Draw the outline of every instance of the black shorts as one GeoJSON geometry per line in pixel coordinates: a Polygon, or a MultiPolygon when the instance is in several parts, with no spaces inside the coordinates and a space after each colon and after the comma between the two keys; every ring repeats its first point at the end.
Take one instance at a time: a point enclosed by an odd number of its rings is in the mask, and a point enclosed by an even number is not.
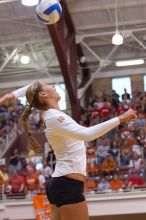
{"type": "Polygon", "coordinates": [[[58,208],[59,207],[63,205],[71,204],[80,202],[85,201],[85,198],[83,194],[84,188],[84,182],[82,181],[76,180],[63,176],[61,177],[53,177],[50,179],[49,180],[46,187],[46,192],[48,199],[51,204],[55,204],[58,208]]]}

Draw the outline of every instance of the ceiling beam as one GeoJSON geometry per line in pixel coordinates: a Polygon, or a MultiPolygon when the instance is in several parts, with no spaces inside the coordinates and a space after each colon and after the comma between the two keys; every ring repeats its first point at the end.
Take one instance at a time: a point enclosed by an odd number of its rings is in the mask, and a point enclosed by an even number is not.
{"type": "MultiPolygon", "coordinates": [[[[31,79],[21,78],[21,80],[13,81],[9,80],[6,82],[0,82],[0,87],[1,89],[8,88],[19,88],[33,83],[40,80],[43,80],[47,82],[52,84],[53,83],[55,82],[52,82],[51,77],[50,79],[47,75],[45,76],[40,75],[40,77],[35,77],[35,78],[34,80],[34,76],[33,74],[31,79]]],[[[61,83],[63,82],[64,84],[62,76],[58,76],[55,81],[57,82],[55,83],[61,83]]]]}
{"type": "Polygon", "coordinates": [[[37,28],[45,29],[45,26],[42,25],[36,22],[33,22],[36,20],[35,17],[32,16],[32,20],[30,23],[30,18],[28,22],[25,21],[25,23],[22,19],[22,22],[19,18],[18,21],[15,17],[15,19],[9,19],[9,17],[4,17],[0,16],[0,23],[5,23],[3,22],[18,24],[20,27],[20,25],[37,28]]]}
{"type": "Polygon", "coordinates": [[[0,69],[0,74],[2,71],[9,62],[14,56],[18,50],[16,47],[12,52],[5,60],[1,66],[0,69]]]}
{"type": "MultiPolygon", "coordinates": [[[[88,2],[88,3],[82,1],[78,1],[78,3],[76,3],[76,2],[72,4],[68,2],[68,4],[70,7],[71,14],[72,13],[82,13],[86,12],[101,11],[111,9],[115,9],[115,5],[114,1],[110,5],[107,1],[107,4],[98,4],[95,0],[95,5],[91,0],[89,1],[88,2]]],[[[118,1],[118,7],[119,9],[124,8],[135,7],[142,6],[142,7],[146,5],[146,1],[145,0],[141,1],[139,0],[137,1],[133,1],[133,0],[129,2],[127,1],[118,1]]]]}
{"type": "Polygon", "coordinates": [[[12,2],[21,1],[19,0],[0,0],[0,4],[10,3],[12,2]]]}
{"type": "Polygon", "coordinates": [[[101,59],[98,54],[93,51],[84,41],[81,41],[81,44],[94,56],[97,60],[98,61],[99,61],[100,63],[101,59]]]}
{"type": "Polygon", "coordinates": [[[139,40],[132,32],[131,37],[145,50],[146,50],[146,44],[145,46],[141,40],[139,40]]]}
{"type": "MultiPolygon", "coordinates": [[[[100,24],[96,23],[98,22],[93,22],[93,24],[90,23],[89,25],[85,24],[84,26],[83,24],[80,26],[79,27],[77,23],[76,26],[77,32],[82,31],[88,31],[101,29],[105,30],[103,29],[109,28],[113,29],[114,28],[115,30],[115,23],[109,23],[108,21],[105,23],[100,22],[100,24]]],[[[119,21],[119,31],[122,32],[123,32],[125,28],[126,29],[127,26],[127,29],[133,29],[128,26],[132,26],[141,25],[141,24],[145,25],[146,21],[146,19],[141,19],[137,20],[139,19],[134,20],[134,19],[131,21],[126,20],[124,21],[119,21]],[[123,27],[124,26],[125,26],[124,28],[123,30],[123,27]]]]}
{"type": "Polygon", "coordinates": [[[106,57],[101,63],[100,61],[100,64],[96,71],[94,72],[89,80],[84,87],[78,90],[78,97],[80,100],[88,88],[92,83],[96,77],[97,73],[103,69],[103,66],[104,68],[106,64],[106,66],[111,64],[110,63],[110,62],[108,63],[109,58],[114,54],[119,47],[120,46],[114,46],[107,56],[106,57]]]}
{"type": "Polygon", "coordinates": [[[105,71],[97,72],[95,79],[101,78],[114,77],[129,76],[138,74],[142,74],[146,75],[146,67],[142,68],[135,68],[131,69],[133,68],[129,68],[122,70],[118,70],[120,69],[109,71],[105,71]]]}
{"type": "MultiPolygon", "coordinates": [[[[84,38],[91,37],[97,37],[106,36],[113,35],[115,32],[115,30],[111,31],[107,31],[92,33],[77,33],[76,36],[79,42],[79,39],[83,40],[84,38]]],[[[123,35],[126,35],[129,31],[129,33],[133,32],[131,33],[144,32],[146,31],[146,27],[142,28],[129,28],[125,30],[123,30],[121,31],[123,35]]]]}
{"type": "Polygon", "coordinates": [[[35,37],[33,40],[32,36],[27,35],[26,37],[27,39],[23,41],[24,40],[18,40],[19,37],[21,37],[19,34],[14,36],[17,36],[16,39],[11,39],[11,41],[8,39],[6,39],[6,36],[2,37],[4,38],[0,38],[0,45],[1,49],[3,47],[19,47],[23,46],[27,44],[33,44],[48,43],[49,48],[50,47],[54,47],[53,46],[51,42],[51,39],[46,36],[46,38],[43,38],[43,35],[42,38],[38,37],[39,38],[35,37]],[[5,39],[6,41],[4,41],[5,39]],[[7,40],[8,42],[6,42],[7,40]]]}

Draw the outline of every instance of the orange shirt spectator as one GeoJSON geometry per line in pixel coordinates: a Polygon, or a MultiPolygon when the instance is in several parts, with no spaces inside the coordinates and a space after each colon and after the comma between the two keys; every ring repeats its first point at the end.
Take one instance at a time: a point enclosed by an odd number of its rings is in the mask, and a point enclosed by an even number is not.
{"type": "Polygon", "coordinates": [[[38,190],[39,188],[39,179],[37,174],[35,173],[36,174],[27,175],[26,177],[26,181],[27,189],[30,190],[38,190]]]}
{"type": "Polygon", "coordinates": [[[117,190],[122,189],[123,185],[123,181],[119,179],[118,175],[116,174],[114,174],[113,178],[110,182],[110,189],[112,189],[114,191],[119,191],[117,190]]]}
{"type": "Polygon", "coordinates": [[[104,171],[108,171],[106,172],[111,171],[112,171],[116,169],[117,167],[117,163],[116,162],[112,157],[112,155],[108,154],[102,165],[102,170],[104,171]]]}
{"type": "Polygon", "coordinates": [[[39,178],[37,172],[35,171],[34,170],[32,167],[29,167],[28,170],[28,174],[26,176],[26,182],[27,190],[33,193],[34,191],[34,194],[39,192],[40,186],[39,182],[39,178]]]}

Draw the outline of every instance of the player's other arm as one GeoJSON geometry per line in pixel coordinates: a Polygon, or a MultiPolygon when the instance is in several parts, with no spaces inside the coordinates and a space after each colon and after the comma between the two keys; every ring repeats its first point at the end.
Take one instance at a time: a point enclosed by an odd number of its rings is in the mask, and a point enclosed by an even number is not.
{"type": "Polygon", "coordinates": [[[4,104],[5,102],[10,101],[15,99],[15,95],[12,93],[8,93],[6,94],[0,98],[0,105],[4,104]]]}
{"type": "Polygon", "coordinates": [[[20,97],[22,97],[26,95],[26,92],[28,88],[30,85],[26,86],[25,86],[14,91],[10,93],[5,94],[4,96],[0,97],[0,105],[4,104],[6,102],[10,102],[12,100],[16,99],[20,97]]]}

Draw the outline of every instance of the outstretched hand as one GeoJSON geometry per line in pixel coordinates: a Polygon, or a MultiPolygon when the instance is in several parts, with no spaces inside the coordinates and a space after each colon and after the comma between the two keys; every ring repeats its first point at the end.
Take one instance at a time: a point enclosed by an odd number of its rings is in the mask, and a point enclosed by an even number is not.
{"type": "Polygon", "coordinates": [[[13,93],[10,93],[6,94],[4,96],[0,97],[0,105],[5,104],[5,102],[8,102],[14,99],[15,99],[15,97],[13,93]]]}
{"type": "Polygon", "coordinates": [[[129,122],[127,121],[135,120],[137,117],[137,111],[131,108],[130,109],[126,111],[126,112],[119,116],[120,123],[129,122]]]}

